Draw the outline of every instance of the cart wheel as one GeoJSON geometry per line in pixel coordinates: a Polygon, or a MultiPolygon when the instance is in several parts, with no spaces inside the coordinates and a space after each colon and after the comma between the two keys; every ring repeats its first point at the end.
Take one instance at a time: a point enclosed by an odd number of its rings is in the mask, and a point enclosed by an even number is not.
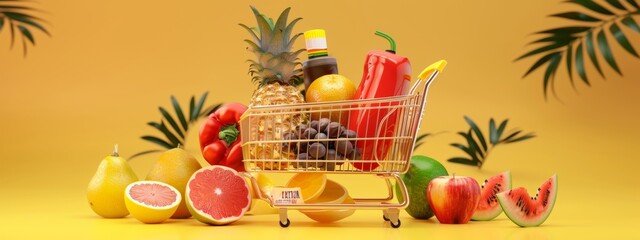
{"type": "Polygon", "coordinates": [[[287,217],[286,223],[283,223],[279,221],[280,226],[284,228],[286,228],[290,225],[290,221],[287,217]]]}
{"type": "Polygon", "coordinates": [[[399,228],[401,226],[401,222],[400,219],[398,219],[396,224],[394,224],[391,220],[390,223],[393,228],[399,228]]]}
{"type": "Polygon", "coordinates": [[[382,216],[384,221],[390,221],[390,219],[385,215],[382,216]]]}

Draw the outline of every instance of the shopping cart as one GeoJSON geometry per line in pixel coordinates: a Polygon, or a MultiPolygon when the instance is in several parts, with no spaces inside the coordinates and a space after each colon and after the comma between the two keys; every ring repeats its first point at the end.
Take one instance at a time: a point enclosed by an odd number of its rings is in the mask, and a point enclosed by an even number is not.
{"type": "Polygon", "coordinates": [[[410,204],[406,186],[399,175],[408,170],[416,137],[421,123],[429,86],[446,64],[442,59],[423,70],[407,95],[401,96],[371,99],[269,106],[251,106],[244,114],[240,122],[243,154],[245,169],[249,172],[290,173],[312,172],[328,174],[372,174],[383,178],[386,183],[388,193],[387,197],[377,198],[353,198],[355,203],[343,204],[284,202],[260,191],[257,179],[247,173],[257,197],[268,202],[273,207],[279,209],[279,222],[281,227],[288,227],[290,223],[287,214],[288,209],[306,210],[317,209],[327,210],[350,209],[375,209],[383,211],[383,219],[390,222],[391,227],[400,228],[399,211],[410,204]],[[375,124],[374,130],[364,134],[344,134],[334,139],[323,139],[289,138],[288,133],[298,136],[300,129],[299,122],[306,122],[323,117],[344,124],[337,130],[346,133],[353,120],[358,115],[375,121],[366,120],[363,124],[375,124]],[[336,154],[329,158],[328,153],[322,158],[300,154],[309,150],[311,144],[322,142],[324,147],[333,144],[334,148],[340,141],[347,142],[354,147],[350,152],[341,151],[344,155],[336,154]],[[401,191],[403,201],[394,202],[393,178],[401,191]]]}

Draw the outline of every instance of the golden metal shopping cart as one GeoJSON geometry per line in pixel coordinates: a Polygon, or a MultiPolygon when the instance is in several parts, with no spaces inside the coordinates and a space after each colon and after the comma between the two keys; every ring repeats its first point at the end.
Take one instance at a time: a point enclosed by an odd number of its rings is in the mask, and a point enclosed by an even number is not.
{"type": "Polygon", "coordinates": [[[245,174],[250,179],[256,196],[266,201],[273,207],[279,209],[279,222],[282,227],[288,227],[290,223],[287,214],[287,209],[306,210],[318,209],[327,210],[354,209],[369,209],[382,210],[384,220],[389,221],[392,227],[397,228],[401,225],[398,212],[410,204],[406,186],[399,175],[408,170],[416,138],[423,115],[429,86],[446,65],[446,61],[441,60],[423,70],[407,95],[372,99],[270,106],[260,106],[250,107],[244,114],[240,122],[242,146],[245,168],[248,172],[289,173],[306,173],[311,172],[327,174],[372,174],[385,179],[388,192],[387,197],[377,198],[353,198],[353,203],[301,203],[294,201],[283,201],[276,196],[264,193],[260,190],[257,180],[250,174],[245,174]],[[305,137],[300,135],[308,133],[296,121],[323,125],[318,119],[329,119],[331,123],[324,122],[324,126],[314,126],[317,137],[305,137]],[[402,195],[402,201],[394,201],[392,178],[397,183],[402,195]],[[361,124],[376,124],[371,127],[355,126],[353,122],[361,124]],[[365,129],[366,133],[353,131],[351,128],[365,129]],[[356,118],[368,120],[356,122],[356,118]],[[317,149],[325,147],[324,152],[317,149]]]}

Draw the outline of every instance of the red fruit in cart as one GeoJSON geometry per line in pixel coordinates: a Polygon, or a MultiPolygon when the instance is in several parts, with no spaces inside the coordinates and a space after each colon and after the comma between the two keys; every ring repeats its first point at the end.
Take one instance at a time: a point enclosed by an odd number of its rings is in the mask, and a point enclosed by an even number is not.
{"type": "Polygon", "coordinates": [[[557,196],[557,190],[558,184],[557,175],[554,175],[550,178],[538,188],[538,192],[535,197],[530,197],[526,189],[522,187],[517,188],[497,194],[500,205],[509,219],[516,224],[522,227],[539,226],[548,218],[554,206],[557,196]]]}
{"type": "Polygon", "coordinates": [[[471,219],[474,220],[491,220],[497,217],[502,211],[496,195],[504,191],[511,189],[511,175],[509,171],[506,171],[490,178],[485,180],[482,185],[481,196],[477,207],[471,219]]]}
{"type": "Polygon", "coordinates": [[[192,215],[198,220],[204,223],[215,225],[223,225],[231,223],[241,218],[250,207],[252,197],[249,186],[242,175],[233,169],[228,167],[217,165],[205,167],[199,170],[192,175],[187,184],[185,195],[187,206],[192,215]]]}
{"type": "Polygon", "coordinates": [[[470,177],[460,176],[443,176],[435,178],[430,182],[427,188],[427,199],[432,209],[440,223],[447,224],[461,224],[468,223],[478,203],[480,196],[480,187],[476,180],[470,177]]]}

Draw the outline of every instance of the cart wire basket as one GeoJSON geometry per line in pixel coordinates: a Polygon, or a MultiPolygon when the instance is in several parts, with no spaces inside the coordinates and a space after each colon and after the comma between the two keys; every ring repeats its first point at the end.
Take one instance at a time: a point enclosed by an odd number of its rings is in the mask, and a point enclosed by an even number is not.
{"type": "Polygon", "coordinates": [[[388,196],[381,198],[353,198],[354,202],[346,204],[304,203],[278,201],[272,196],[261,191],[255,178],[250,173],[245,175],[250,179],[257,197],[266,201],[273,207],[279,209],[281,227],[288,227],[290,223],[287,214],[288,209],[308,210],[313,209],[331,210],[348,209],[374,209],[383,210],[383,219],[396,228],[400,227],[399,212],[409,204],[409,198],[406,187],[399,175],[408,171],[415,142],[423,116],[429,86],[446,65],[446,61],[442,60],[431,65],[421,72],[417,80],[406,95],[382,98],[268,106],[250,106],[243,115],[240,123],[244,168],[249,172],[290,173],[312,172],[326,174],[372,174],[383,178],[387,184],[388,196]],[[392,179],[398,184],[402,195],[401,202],[391,202],[394,198],[392,179]]]}

